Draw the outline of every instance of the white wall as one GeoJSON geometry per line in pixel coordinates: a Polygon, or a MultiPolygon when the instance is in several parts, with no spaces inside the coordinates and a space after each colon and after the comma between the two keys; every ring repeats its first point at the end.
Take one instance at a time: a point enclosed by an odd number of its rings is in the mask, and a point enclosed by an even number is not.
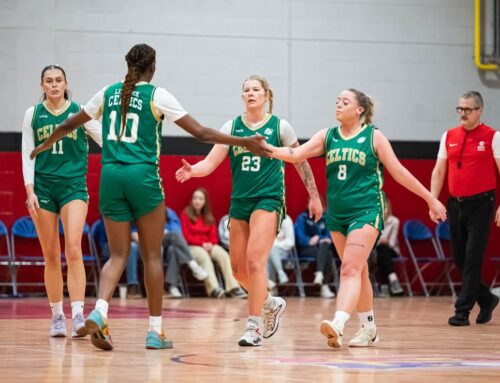
{"type": "MultiPolygon", "coordinates": [[[[40,71],[46,64],[57,63],[66,69],[73,98],[82,104],[104,85],[121,80],[125,72],[124,55],[133,44],[145,42],[157,49],[157,73],[153,82],[170,90],[189,112],[204,124],[217,127],[242,111],[240,92],[243,79],[250,74],[260,74],[268,78],[275,92],[276,113],[292,122],[300,137],[310,137],[316,130],[334,125],[334,99],[343,88],[356,87],[373,96],[376,102],[376,122],[389,138],[401,140],[438,140],[443,130],[457,123],[454,107],[460,94],[469,89],[479,90],[485,98],[486,106],[484,121],[500,129],[500,90],[483,86],[473,60],[473,0],[219,0],[87,0],[0,0],[0,116],[0,131],[20,131],[23,114],[26,108],[37,102],[40,95],[40,71]]],[[[168,126],[164,135],[185,135],[177,126],[168,126]]]]}

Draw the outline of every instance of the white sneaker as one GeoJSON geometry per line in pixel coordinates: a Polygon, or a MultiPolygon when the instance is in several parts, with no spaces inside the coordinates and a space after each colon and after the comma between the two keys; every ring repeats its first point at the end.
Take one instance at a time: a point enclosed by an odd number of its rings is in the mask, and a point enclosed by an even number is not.
{"type": "Polygon", "coordinates": [[[278,274],[278,278],[279,284],[286,284],[289,280],[289,279],[287,275],[284,271],[279,271],[278,274]]]}
{"type": "Polygon", "coordinates": [[[191,266],[190,268],[192,272],[194,278],[198,280],[199,281],[203,281],[207,279],[208,278],[208,274],[206,270],[205,270],[198,264],[191,266]]]}
{"type": "Polygon", "coordinates": [[[314,279],[313,284],[318,285],[323,285],[323,281],[324,277],[323,272],[319,271],[318,271],[314,273],[314,279]]]}
{"type": "Polygon", "coordinates": [[[263,337],[267,339],[271,337],[278,330],[280,318],[282,314],[285,310],[287,305],[286,301],[280,297],[273,297],[274,303],[273,308],[269,308],[263,307],[264,334],[263,337]]]}
{"type": "Polygon", "coordinates": [[[177,299],[182,298],[182,294],[177,286],[171,286],[170,285],[168,294],[167,296],[168,298],[177,299]]]}
{"type": "Polygon", "coordinates": [[[268,278],[267,284],[267,288],[269,291],[275,288],[276,287],[276,283],[273,280],[269,279],[268,278]]]}
{"type": "Polygon", "coordinates": [[[49,333],[50,337],[65,337],[67,336],[66,325],[65,321],[66,319],[64,315],[62,314],[58,314],[53,317],[52,320],[51,328],[49,333]]]}
{"type": "Polygon", "coordinates": [[[325,320],[321,322],[320,329],[321,334],[327,338],[327,343],[329,347],[336,348],[340,348],[342,345],[343,330],[341,325],[336,321],[331,321],[325,320]]]}
{"type": "Polygon", "coordinates": [[[239,341],[238,345],[244,347],[253,346],[253,347],[262,345],[262,341],[261,330],[258,325],[258,324],[253,321],[249,320],[247,323],[245,331],[239,341]]]}
{"type": "Polygon", "coordinates": [[[349,341],[349,347],[367,347],[372,346],[379,341],[379,339],[377,331],[376,326],[364,327],[363,325],[358,331],[353,338],[349,341]]]}
{"type": "Polygon", "coordinates": [[[323,298],[330,299],[335,297],[335,294],[332,292],[327,284],[323,285],[322,284],[320,295],[323,298]]]}
{"type": "Polygon", "coordinates": [[[72,320],[72,338],[79,338],[84,337],[89,333],[85,326],[85,319],[82,313],[79,313],[75,315],[75,316],[72,320]]]}

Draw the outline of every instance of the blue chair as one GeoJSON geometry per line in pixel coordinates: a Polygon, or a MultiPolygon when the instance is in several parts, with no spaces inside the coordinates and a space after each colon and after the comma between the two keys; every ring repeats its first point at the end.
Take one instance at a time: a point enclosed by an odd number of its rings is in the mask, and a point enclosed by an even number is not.
{"type": "Polygon", "coordinates": [[[441,254],[437,243],[430,229],[420,221],[416,220],[407,220],[403,227],[403,236],[416,271],[416,276],[411,280],[412,285],[417,277],[419,281],[426,297],[430,296],[427,286],[431,287],[448,285],[453,296],[456,296],[454,286],[451,280],[450,273],[451,262],[441,254]],[[435,264],[439,264],[443,265],[443,270],[436,281],[426,281],[423,276],[426,269],[435,264]],[[430,243],[432,251],[422,255],[414,249],[414,244],[418,242],[421,243],[430,243]],[[442,281],[446,276],[447,282],[442,281]]]}
{"type": "Polygon", "coordinates": [[[24,254],[19,254],[16,250],[16,241],[23,240],[36,240],[38,237],[35,226],[30,216],[24,216],[17,219],[12,226],[10,235],[11,251],[12,258],[15,269],[16,281],[16,295],[18,286],[44,286],[44,282],[21,282],[17,281],[17,275],[21,266],[39,266],[43,267],[45,264],[43,256],[40,250],[40,255],[24,254]]]}
{"type": "MultiPolygon", "coordinates": [[[[82,235],[82,241],[86,239],[88,244],[89,254],[82,253],[82,259],[85,267],[89,267],[92,273],[93,279],[93,283],[87,282],[87,285],[93,285],[95,289],[96,297],[98,293],[98,272],[101,269],[99,257],[97,252],[94,252],[94,246],[90,232],[91,233],[90,229],[87,223],[85,223],[82,235]]],[[[61,219],[59,221],[59,232],[60,236],[64,236],[64,230],[61,219]]],[[[62,265],[66,266],[65,255],[63,251],[61,254],[62,265]]]]}
{"type": "Polygon", "coordinates": [[[7,266],[9,270],[10,276],[10,282],[0,282],[0,286],[11,286],[13,296],[17,296],[16,270],[12,256],[9,235],[8,230],[4,223],[0,220],[0,240],[3,236],[5,238],[6,246],[6,253],[0,253],[0,266],[7,266]]]}

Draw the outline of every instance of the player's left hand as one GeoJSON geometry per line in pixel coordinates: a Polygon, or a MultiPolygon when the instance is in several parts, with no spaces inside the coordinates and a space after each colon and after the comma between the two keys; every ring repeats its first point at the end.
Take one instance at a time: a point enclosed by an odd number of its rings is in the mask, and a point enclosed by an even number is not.
{"type": "Polygon", "coordinates": [[[245,145],[246,148],[255,155],[263,157],[268,157],[270,152],[272,152],[269,148],[266,142],[266,137],[261,135],[253,135],[255,136],[247,137],[247,142],[245,145]]]}
{"type": "Polygon", "coordinates": [[[320,220],[323,214],[323,209],[322,204],[318,196],[314,198],[311,198],[309,202],[309,218],[313,218],[316,223],[320,220]]]}

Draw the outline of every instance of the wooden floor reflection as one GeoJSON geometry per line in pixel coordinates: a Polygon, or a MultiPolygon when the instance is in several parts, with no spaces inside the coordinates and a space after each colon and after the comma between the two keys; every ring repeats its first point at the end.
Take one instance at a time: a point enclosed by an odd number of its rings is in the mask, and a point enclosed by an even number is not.
{"type": "MultiPolygon", "coordinates": [[[[236,344],[245,324],[246,301],[234,300],[190,299],[164,302],[165,327],[174,342],[174,349],[157,351],[144,349],[147,321],[146,301],[113,301],[110,315],[110,328],[116,350],[106,352],[95,349],[88,339],[79,340],[48,338],[49,310],[45,299],[0,300],[0,380],[4,382],[126,382],[130,381],[153,382],[315,382],[427,382],[500,382],[500,309],[489,324],[457,328],[450,327],[446,323],[453,310],[451,297],[433,298],[399,298],[377,299],[375,312],[381,340],[375,348],[330,350],[319,332],[320,320],[331,317],[335,307],[335,301],[312,298],[302,299],[290,298],[279,331],[260,348],[241,348],[236,344]]],[[[344,338],[346,343],[358,328],[357,317],[349,322],[344,338]]],[[[471,313],[471,323],[475,323],[476,310],[471,313]]]]}

